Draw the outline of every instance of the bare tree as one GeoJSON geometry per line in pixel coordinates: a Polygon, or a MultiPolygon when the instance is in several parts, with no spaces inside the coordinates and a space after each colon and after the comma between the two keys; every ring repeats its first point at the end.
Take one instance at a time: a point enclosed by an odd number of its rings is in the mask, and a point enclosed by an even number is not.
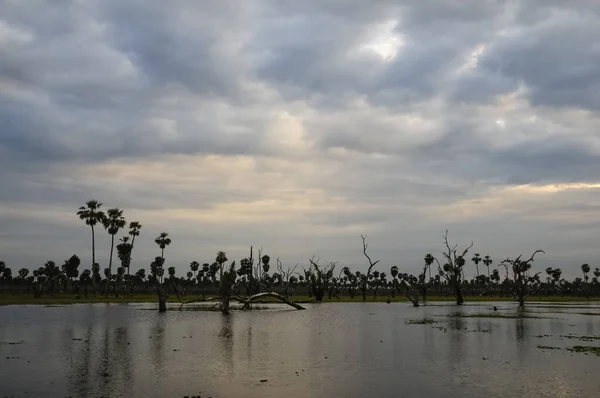
{"type": "Polygon", "coordinates": [[[324,266],[319,265],[319,259],[314,255],[309,261],[310,265],[308,270],[305,270],[305,274],[307,278],[307,282],[316,301],[322,301],[326,292],[327,292],[332,281],[333,276],[333,272],[337,264],[334,262],[329,262],[324,266]]]}
{"type": "Polygon", "coordinates": [[[276,260],[277,266],[277,268],[281,276],[284,287],[284,297],[289,297],[289,291],[290,279],[294,273],[296,268],[297,268],[298,264],[297,264],[292,268],[288,267],[284,272],[283,265],[278,257],[276,260]]]}
{"type": "Polygon", "coordinates": [[[514,280],[513,287],[513,293],[515,298],[519,303],[519,307],[524,307],[524,303],[529,294],[529,285],[538,279],[540,272],[539,272],[530,277],[529,271],[531,267],[531,262],[533,262],[536,254],[541,253],[545,253],[543,250],[539,249],[534,251],[534,252],[528,260],[521,260],[522,254],[513,260],[509,258],[503,260],[501,264],[508,268],[509,265],[511,267],[514,280]]]}
{"type": "Polygon", "coordinates": [[[369,265],[366,276],[365,278],[361,278],[361,289],[363,301],[365,301],[366,297],[367,287],[370,275],[373,268],[380,261],[378,260],[373,262],[369,255],[367,253],[368,246],[367,235],[361,235],[363,248],[363,255],[367,258],[369,265]]]}
{"type": "Polygon", "coordinates": [[[473,245],[473,242],[464,250],[458,255],[458,244],[451,247],[448,241],[448,231],[447,229],[443,237],[446,250],[443,254],[446,262],[442,267],[436,257],[434,258],[438,265],[438,273],[445,278],[450,286],[454,287],[456,298],[456,304],[460,305],[464,303],[464,300],[462,292],[462,282],[464,277],[463,270],[465,263],[465,256],[473,245]]]}

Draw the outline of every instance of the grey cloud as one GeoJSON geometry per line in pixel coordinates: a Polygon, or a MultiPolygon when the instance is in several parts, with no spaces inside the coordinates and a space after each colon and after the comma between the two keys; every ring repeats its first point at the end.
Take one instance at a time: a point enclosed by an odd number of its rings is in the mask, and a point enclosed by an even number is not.
{"type": "MultiPolygon", "coordinates": [[[[197,186],[178,181],[174,160],[173,181],[163,178],[163,186],[117,175],[90,177],[81,173],[87,167],[168,159],[168,155],[250,157],[261,160],[254,172],[266,180],[279,171],[267,166],[270,159],[313,165],[320,173],[281,175],[281,183],[295,178],[294,191],[320,190],[325,197],[341,197],[356,211],[312,212],[293,227],[280,220],[271,225],[209,226],[205,230],[188,221],[172,227],[188,234],[172,257],[175,262],[189,262],[199,239],[208,253],[229,246],[236,253],[259,236],[296,262],[310,250],[361,267],[357,229],[365,229],[385,263],[404,262],[408,267],[421,262],[422,252],[434,250],[445,227],[455,230],[457,242],[477,237],[484,249],[497,254],[562,240],[552,228],[577,233],[579,221],[543,221],[541,226],[503,216],[490,215],[462,222],[418,213],[428,208],[476,198],[493,187],[529,183],[596,181],[598,173],[599,61],[595,40],[599,35],[599,6],[592,2],[532,1],[482,1],[472,5],[461,1],[299,1],[233,2],[96,1],[78,2],[32,0],[1,3],[0,9],[0,123],[1,206],[50,205],[73,209],[91,196],[125,208],[148,211],[169,208],[208,209],[219,203],[268,199],[269,192],[245,190],[215,177],[197,186]],[[360,46],[385,23],[398,20],[393,32],[405,41],[396,58],[385,61],[360,46]],[[270,141],[289,132],[272,127],[273,115],[288,112],[302,127],[307,147],[284,151],[270,141]],[[520,90],[519,102],[507,111],[497,98],[520,90]],[[470,57],[479,45],[485,48],[475,63],[470,57]],[[506,119],[505,130],[495,123],[498,118],[506,119]],[[417,117],[424,123],[411,125],[409,117],[417,117]],[[537,122],[526,122],[531,113],[539,117],[537,122]],[[351,238],[357,249],[345,250],[351,238]],[[520,239],[539,234],[539,241],[520,239]],[[583,109],[589,112],[569,113],[567,109],[583,109]]],[[[49,221],[37,221],[14,215],[0,219],[14,232],[4,250],[14,262],[22,255],[41,259],[44,254],[29,254],[17,242],[34,242],[54,230],[54,238],[42,247],[64,257],[88,241],[78,228],[49,221]]],[[[578,212],[568,204],[595,199],[580,192],[557,200],[559,210],[578,212]]],[[[563,249],[573,253],[572,267],[584,256],[576,254],[590,241],[569,239],[563,249]]],[[[152,252],[151,240],[144,248],[152,252]]]]}

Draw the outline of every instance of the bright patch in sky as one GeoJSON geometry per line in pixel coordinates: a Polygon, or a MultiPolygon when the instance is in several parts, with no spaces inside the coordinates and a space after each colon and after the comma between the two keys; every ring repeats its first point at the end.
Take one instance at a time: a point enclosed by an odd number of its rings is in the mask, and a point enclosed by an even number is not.
{"type": "Polygon", "coordinates": [[[395,58],[399,52],[400,49],[405,43],[402,37],[394,32],[399,21],[393,20],[379,24],[374,30],[374,34],[363,47],[373,52],[379,56],[385,61],[389,61],[395,58]]]}

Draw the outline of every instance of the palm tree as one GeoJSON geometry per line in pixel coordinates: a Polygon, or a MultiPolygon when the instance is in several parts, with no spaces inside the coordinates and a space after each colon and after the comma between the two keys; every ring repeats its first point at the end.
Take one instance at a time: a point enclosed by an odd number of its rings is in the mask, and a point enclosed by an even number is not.
{"type": "Polygon", "coordinates": [[[95,263],[95,241],[94,226],[99,223],[103,223],[105,216],[104,212],[100,210],[102,203],[96,200],[92,199],[87,201],[85,206],[80,207],[77,213],[81,220],[84,220],[86,224],[91,227],[92,237],[92,267],[95,263]]]}
{"type": "Polygon", "coordinates": [[[483,260],[483,264],[487,267],[488,273],[488,278],[490,278],[490,270],[489,268],[493,261],[490,257],[489,255],[486,255],[483,260]]]}
{"type": "Polygon", "coordinates": [[[200,264],[196,261],[192,261],[190,264],[191,271],[193,272],[193,277],[195,278],[197,272],[200,266],[200,264]]]}
{"type": "Polygon", "coordinates": [[[223,265],[228,259],[225,252],[221,251],[220,250],[217,254],[216,258],[215,260],[219,267],[220,273],[220,278],[222,278],[223,270],[223,265]]]}
{"type": "Polygon", "coordinates": [[[161,232],[159,236],[155,239],[155,243],[160,247],[161,251],[161,258],[163,265],[164,263],[164,250],[167,246],[171,244],[171,240],[168,236],[168,232],[161,232]]]}
{"type": "Polygon", "coordinates": [[[126,224],[126,220],[123,216],[123,210],[116,208],[112,208],[107,210],[106,216],[103,221],[103,226],[108,232],[111,237],[111,246],[108,273],[109,271],[109,279],[112,274],[112,265],[114,246],[114,238],[120,229],[124,228],[126,224]]]}
{"type": "Polygon", "coordinates": [[[584,279],[586,283],[587,283],[589,279],[588,274],[590,272],[590,268],[589,264],[583,264],[581,267],[582,271],[584,275],[584,279]]]}
{"type": "Polygon", "coordinates": [[[477,253],[475,253],[471,260],[472,260],[475,265],[476,265],[476,269],[477,277],[479,277],[479,272],[478,265],[482,260],[479,254],[477,253]]]}
{"type": "Polygon", "coordinates": [[[391,267],[390,271],[392,278],[392,286],[393,284],[392,293],[392,297],[395,298],[396,291],[397,287],[397,278],[399,271],[398,266],[395,265],[391,267]]]}
{"type": "MultiPolygon", "coordinates": [[[[132,239],[131,242],[131,250],[129,256],[128,261],[128,263],[130,267],[131,262],[131,253],[133,249],[135,240],[136,237],[140,235],[140,231],[142,227],[140,223],[136,221],[132,221],[129,225],[129,232],[128,232],[132,239]]],[[[128,269],[128,276],[129,274],[129,266],[128,269]]]]}

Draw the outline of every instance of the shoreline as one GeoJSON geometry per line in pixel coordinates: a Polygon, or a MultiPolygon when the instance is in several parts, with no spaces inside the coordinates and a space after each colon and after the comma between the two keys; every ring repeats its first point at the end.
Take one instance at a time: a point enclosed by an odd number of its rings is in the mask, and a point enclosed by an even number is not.
{"type": "MultiPolygon", "coordinates": [[[[0,297],[0,306],[21,305],[61,305],[84,304],[158,303],[158,297],[154,294],[138,294],[131,297],[97,296],[81,297],[71,294],[59,294],[35,298],[28,294],[10,294],[2,293],[0,297]]],[[[539,296],[530,298],[526,303],[600,303],[600,297],[552,296],[539,296]]],[[[369,296],[364,302],[361,297],[350,298],[349,296],[343,296],[339,298],[326,299],[321,303],[371,303],[375,302],[384,303],[389,297],[385,296],[374,298],[369,296]]],[[[517,302],[511,297],[492,297],[464,296],[465,303],[488,302],[517,302]]],[[[436,296],[428,297],[427,302],[454,302],[454,297],[436,296]]],[[[290,300],[300,303],[312,303],[315,301],[307,296],[291,296],[290,300]]],[[[390,298],[390,302],[410,303],[405,297],[390,298]]],[[[191,295],[185,296],[184,301],[199,299],[200,296],[191,295]]],[[[174,293],[170,298],[169,304],[179,304],[174,293]]],[[[262,303],[268,303],[268,299],[262,303]]]]}

